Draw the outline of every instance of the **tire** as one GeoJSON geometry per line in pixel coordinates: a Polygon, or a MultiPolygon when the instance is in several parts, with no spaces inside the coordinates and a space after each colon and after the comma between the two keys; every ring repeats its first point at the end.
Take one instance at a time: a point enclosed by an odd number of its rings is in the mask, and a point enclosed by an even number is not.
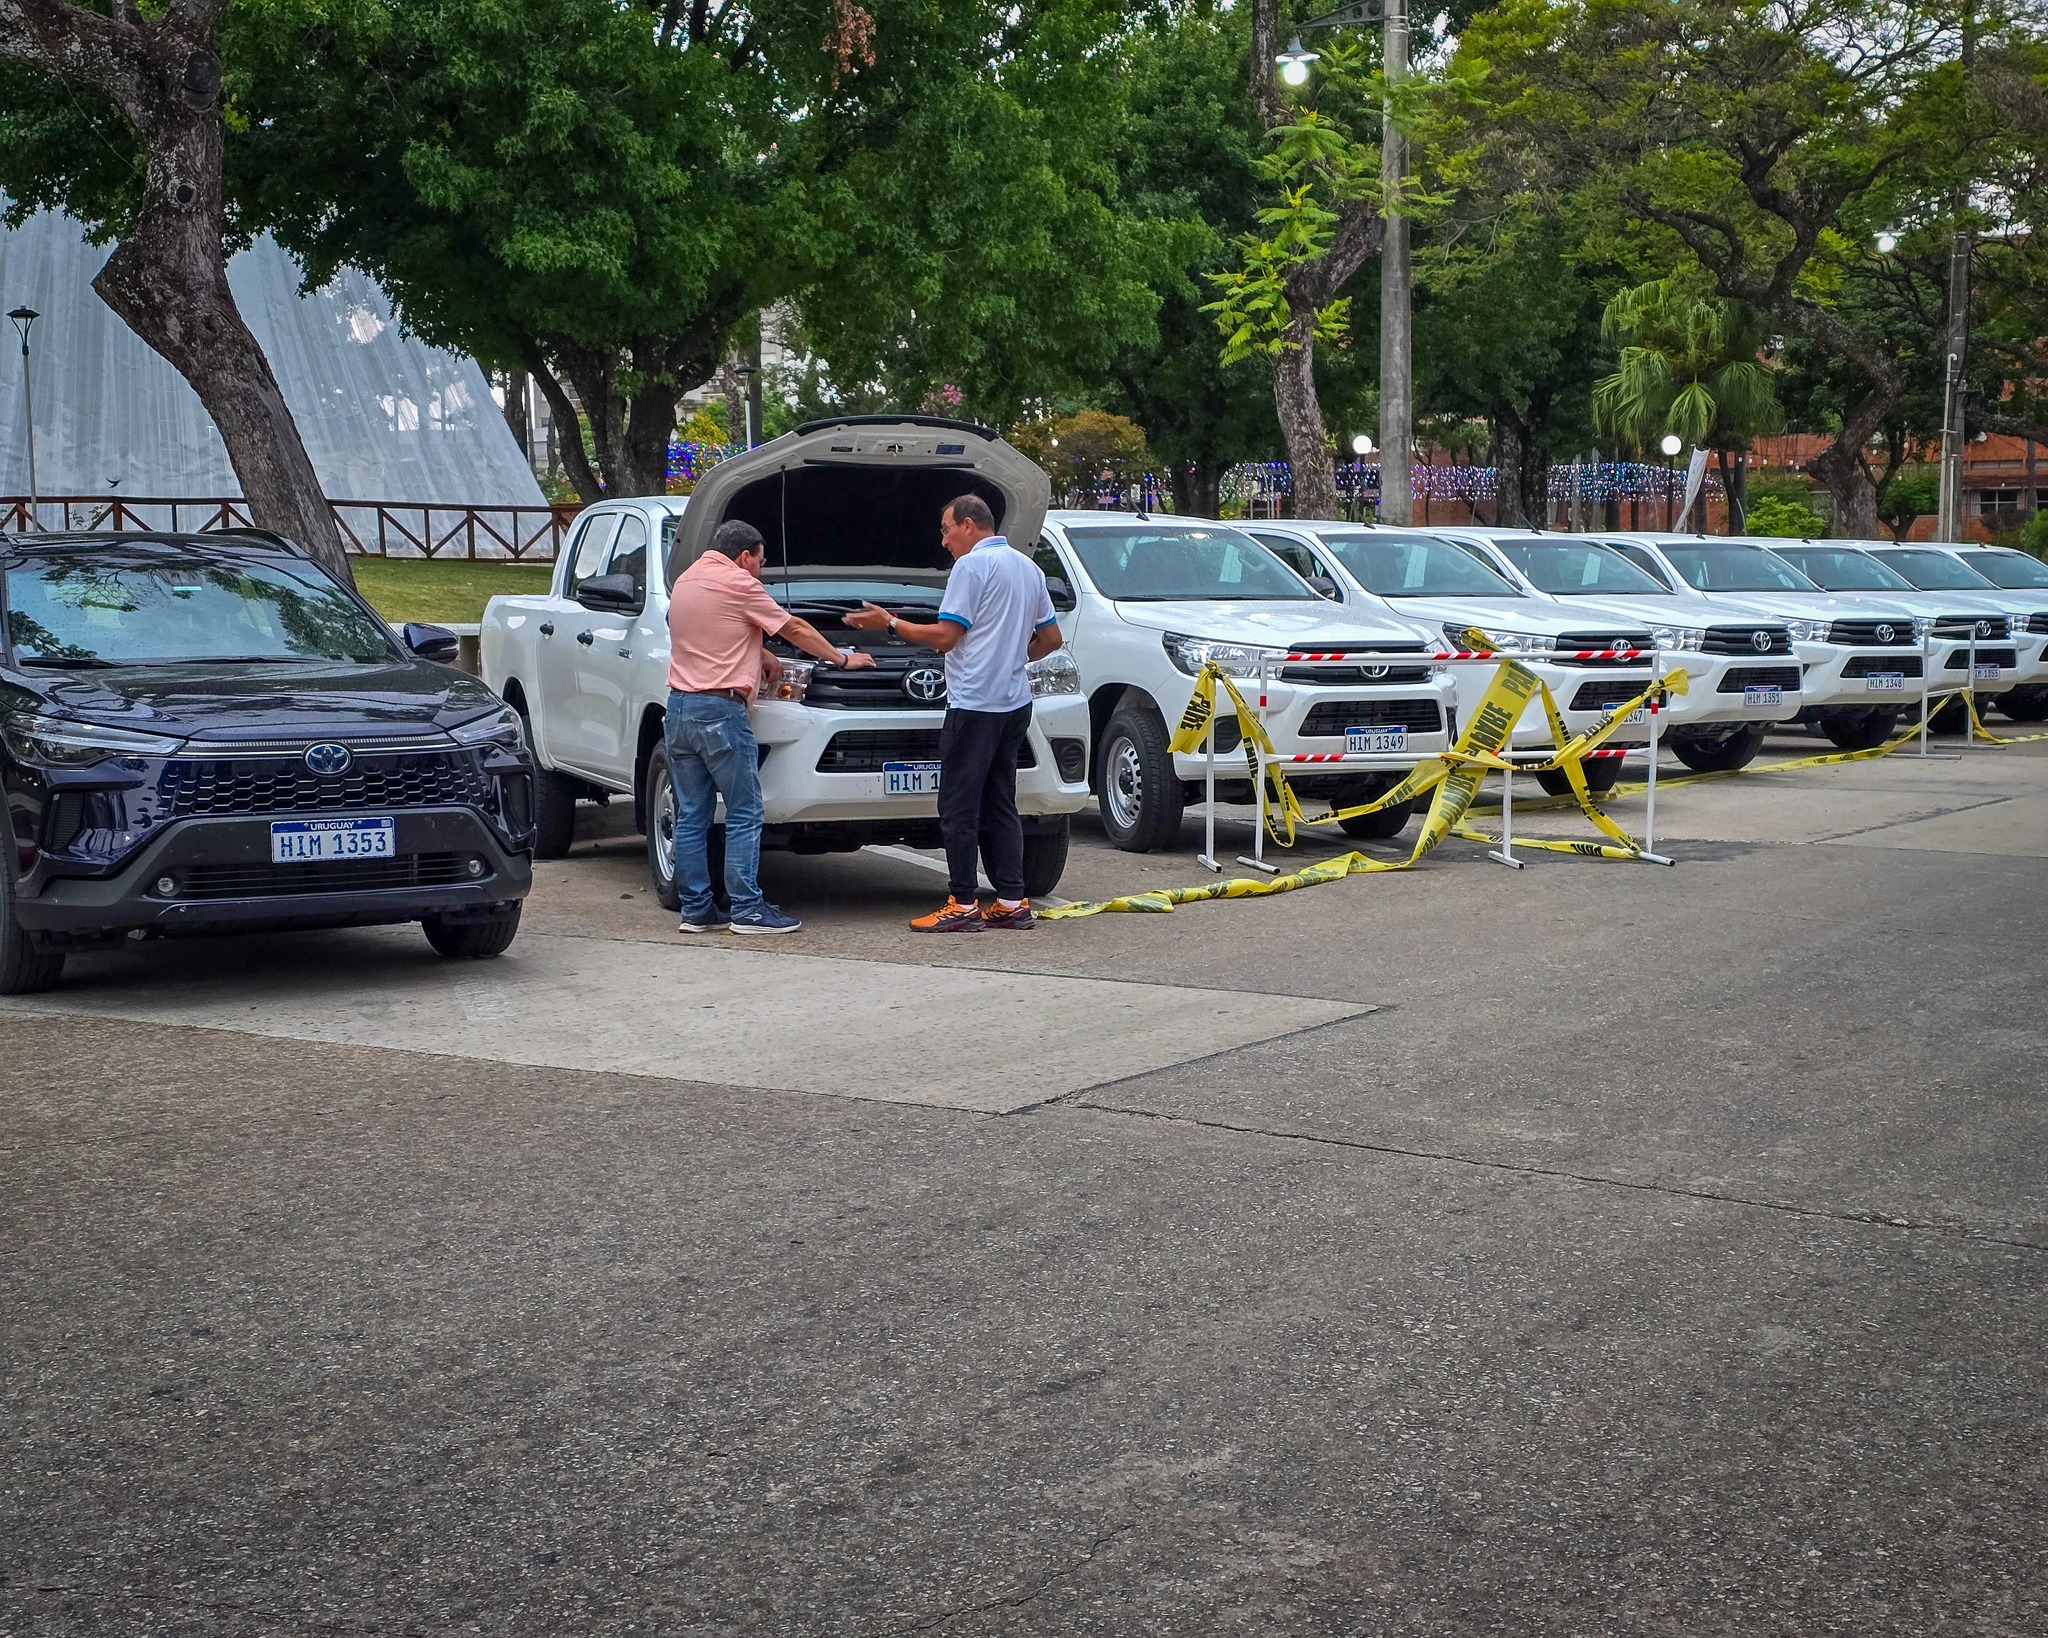
{"type": "MultiPolygon", "coordinates": [[[[1398,835],[1414,811],[1414,804],[1411,800],[1370,814],[1349,817],[1338,821],[1341,832],[1348,837],[1361,840],[1388,840],[1398,835]]],[[[1371,801],[1391,790],[1398,781],[1395,776],[1372,776],[1338,788],[1331,805],[1338,809],[1371,801]]]]}
{"type": "Polygon", "coordinates": [[[673,833],[677,810],[671,772],[663,747],[658,743],[649,748],[641,773],[649,870],[655,896],[665,910],[679,911],[681,899],[674,868],[673,833]]]}
{"type": "MultiPolygon", "coordinates": [[[[1619,781],[1623,770],[1623,760],[1617,757],[1595,758],[1582,764],[1589,795],[1598,796],[1610,791],[1619,781]]],[[[1563,769],[1539,771],[1535,776],[1540,788],[1552,797],[1566,797],[1572,794],[1569,778],[1563,769]]]]}
{"type": "Polygon", "coordinates": [[[1126,851],[1148,852],[1169,844],[1178,838],[1184,806],[1182,786],[1174,770],[1167,729],[1156,710],[1146,703],[1119,707],[1105,729],[1097,763],[1097,794],[1105,831],[1116,846],[1126,851]]]}
{"type": "Polygon", "coordinates": [[[1070,821],[1064,816],[1053,823],[1034,831],[1027,831],[1023,838],[1023,866],[1024,890],[1027,898],[1036,899],[1051,895],[1058,886],[1068,860],[1071,830],[1070,821]]]}
{"type": "Polygon", "coordinates": [[[552,860],[567,856],[573,842],[576,799],[574,786],[540,764],[528,710],[522,697],[516,703],[527,744],[533,755],[536,774],[535,788],[536,860],[552,860]]]}
{"type": "Polygon", "coordinates": [[[1968,723],[1968,715],[1959,695],[1952,695],[1930,710],[1928,725],[1930,734],[1941,735],[1955,735],[1963,732],[1968,723]]]}
{"type": "Polygon", "coordinates": [[[39,943],[16,920],[14,910],[18,857],[13,835],[6,818],[4,805],[0,805],[0,836],[4,836],[5,857],[0,859],[0,994],[15,995],[36,993],[53,987],[61,977],[65,957],[64,952],[39,943]]]}
{"type": "Polygon", "coordinates": [[[421,925],[428,942],[442,956],[452,959],[486,959],[501,955],[513,942],[520,924],[522,905],[518,902],[494,907],[485,919],[457,921],[438,916],[423,917],[421,925]]]}
{"type": "Polygon", "coordinates": [[[2029,687],[2012,691],[1997,698],[1997,704],[2002,714],[2010,720],[2030,723],[2048,720],[2048,688],[2029,687]]]}
{"type": "Polygon", "coordinates": [[[1892,737],[1897,721],[1897,714],[1890,709],[1879,708],[1868,711],[1831,715],[1821,722],[1822,731],[1837,748],[1847,751],[1872,749],[1883,744],[1892,737]]]}
{"type": "Polygon", "coordinates": [[[1768,730],[1765,724],[1738,728],[1721,738],[1683,738],[1670,741],[1672,752],[1685,766],[1697,772],[1715,772],[1734,771],[1747,766],[1761,752],[1768,730]]]}

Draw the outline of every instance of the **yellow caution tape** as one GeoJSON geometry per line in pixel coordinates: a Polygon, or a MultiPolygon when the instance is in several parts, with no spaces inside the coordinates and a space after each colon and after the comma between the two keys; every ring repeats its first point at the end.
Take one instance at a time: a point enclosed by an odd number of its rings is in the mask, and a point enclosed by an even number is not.
{"type": "Polygon", "coordinates": [[[2000,736],[1991,734],[1984,727],[1981,717],[1976,708],[1973,694],[1965,693],[1963,697],[1967,703],[1974,731],[1977,737],[1993,744],[2006,745],[2021,744],[2048,740],[2048,731],[2019,735],[2000,736]]]}

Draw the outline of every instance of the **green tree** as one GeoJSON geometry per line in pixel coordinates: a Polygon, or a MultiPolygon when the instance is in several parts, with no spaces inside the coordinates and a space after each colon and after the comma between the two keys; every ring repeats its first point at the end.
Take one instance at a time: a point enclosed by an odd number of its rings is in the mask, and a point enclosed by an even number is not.
{"type": "Polygon", "coordinates": [[[1769,368],[1759,360],[1766,339],[1760,319],[1736,302],[1703,294],[1691,278],[1676,275],[1623,290],[1610,299],[1603,315],[1603,334],[1619,346],[1618,368],[1594,384],[1591,406],[1596,424],[1641,449],[1669,432],[1688,445],[1716,450],[1728,503],[1728,531],[1743,533],[1747,450],[1753,438],[1779,430],[1784,423],[1769,368]]]}

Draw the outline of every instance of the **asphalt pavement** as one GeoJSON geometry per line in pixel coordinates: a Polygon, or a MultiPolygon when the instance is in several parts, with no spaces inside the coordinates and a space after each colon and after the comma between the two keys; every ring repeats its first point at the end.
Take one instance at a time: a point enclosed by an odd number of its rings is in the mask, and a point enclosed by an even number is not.
{"type": "MultiPolygon", "coordinates": [[[[2034,1634],[2048,1629],[2048,1200],[2043,1090],[2048,744],[1960,750],[1949,760],[1864,763],[1671,788],[1658,801],[1665,868],[1537,853],[1516,873],[1453,841],[1414,868],[1279,896],[951,939],[906,930],[944,887],[930,859],[891,853],[769,860],[769,891],[808,924],[786,941],[686,940],[650,900],[638,840],[596,812],[571,858],[542,868],[521,939],[501,962],[449,967],[411,929],[144,945],[76,960],[59,992],[0,1007],[0,1634],[1788,1634],[2034,1634]]],[[[1178,852],[1130,857],[1084,824],[1062,895],[1076,901],[1201,878],[1192,816],[1178,852]]],[[[1574,815],[1526,812],[1530,832],[1586,835],[1574,815]]],[[[1286,859],[1324,858],[1350,844],[1306,837],[1286,859]]]]}

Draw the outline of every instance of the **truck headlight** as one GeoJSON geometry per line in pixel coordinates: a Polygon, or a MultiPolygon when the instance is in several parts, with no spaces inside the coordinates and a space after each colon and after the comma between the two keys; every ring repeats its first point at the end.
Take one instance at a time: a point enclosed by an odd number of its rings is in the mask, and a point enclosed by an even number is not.
{"type": "Polygon", "coordinates": [[[1699,652],[1702,648],[1705,636],[1705,628],[1674,626],[1660,626],[1653,629],[1652,636],[1659,649],[1667,651],[1699,652]]]}
{"type": "Polygon", "coordinates": [[[1257,676],[1262,661],[1283,660],[1288,650],[1219,642],[1168,632],[1162,638],[1166,654],[1177,669],[1191,676],[1198,674],[1205,664],[1213,663],[1225,674],[1238,678],[1257,676]]]}
{"type": "Polygon", "coordinates": [[[0,728],[10,752],[17,760],[31,765],[54,768],[78,768],[121,757],[167,757],[180,750],[184,742],[175,738],[27,712],[11,713],[0,728]]]}
{"type": "Polygon", "coordinates": [[[525,749],[523,722],[515,708],[506,707],[458,726],[450,730],[451,737],[459,744],[467,746],[498,744],[517,750],[525,749]]]}
{"type": "Polygon", "coordinates": [[[1923,642],[1933,634],[1936,624],[1935,618],[1927,616],[1913,616],[1912,623],[1915,638],[1923,642]]]}
{"type": "Polygon", "coordinates": [[[1488,645],[1494,652],[1525,655],[1554,653],[1558,643],[1554,636],[1506,630],[1499,631],[1446,621],[1442,628],[1447,639],[1454,647],[1462,649],[1473,647],[1469,639],[1474,630],[1486,639],[1488,645]]]}
{"type": "Polygon", "coordinates": [[[1027,662],[1026,671],[1034,698],[1081,694],[1081,683],[1078,665],[1070,652],[1063,647],[1038,660],[1027,662]]]}
{"type": "Polygon", "coordinates": [[[1793,619],[1785,622],[1793,642],[1819,643],[1828,641],[1832,622],[1793,619]]]}

